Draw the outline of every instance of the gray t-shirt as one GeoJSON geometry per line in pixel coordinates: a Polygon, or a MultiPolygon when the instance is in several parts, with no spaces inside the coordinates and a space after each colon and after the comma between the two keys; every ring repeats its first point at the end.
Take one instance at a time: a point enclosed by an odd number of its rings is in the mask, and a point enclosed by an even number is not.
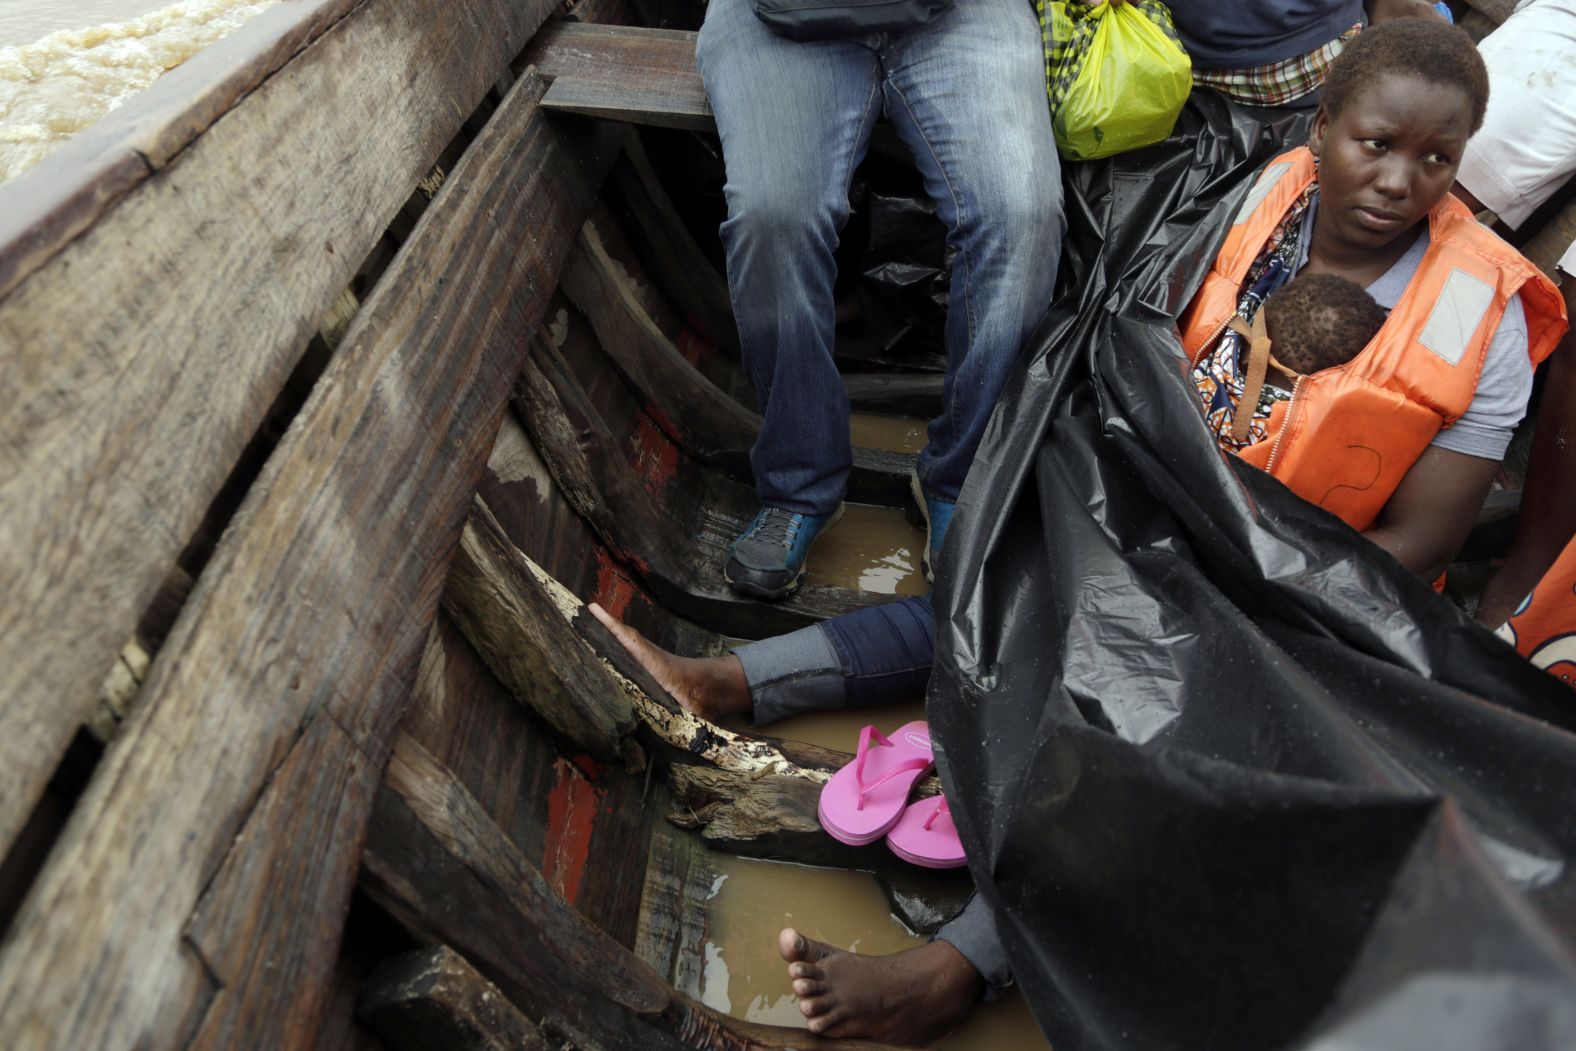
{"type": "MultiPolygon", "coordinates": [[[[1525,414],[1534,383],[1525,313],[1518,294],[1508,300],[1499,325],[1490,343],[1474,397],[1467,411],[1450,426],[1442,429],[1431,442],[1433,446],[1468,455],[1495,460],[1502,460],[1515,428],[1525,414]]],[[[1394,309],[1419,268],[1431,239],[1426,224],[1412,246],[1389,270],[1366,288],[1370,295],[1386,310],[1394,309]]],[[[1308,209],[1296,266],[1299,271],[1306,262],[1315,208],[1308,209]]]]}

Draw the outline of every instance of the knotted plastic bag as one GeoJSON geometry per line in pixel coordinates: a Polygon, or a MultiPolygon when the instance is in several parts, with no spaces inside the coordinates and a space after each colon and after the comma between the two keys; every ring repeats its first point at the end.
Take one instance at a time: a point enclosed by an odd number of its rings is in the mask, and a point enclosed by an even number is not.
{"type": "Polygon", "coordinates": [[[1048,88],[1058,149],[1069,160],[1091,160],[1158,143],[1168,136],[1191,90],[1191,62],[1175,31],[1168,8],[1157,0],[1132,0],[1118,7],[1106,2],[1093,6],[1062,0],[1038,0],[1048,88]]]}

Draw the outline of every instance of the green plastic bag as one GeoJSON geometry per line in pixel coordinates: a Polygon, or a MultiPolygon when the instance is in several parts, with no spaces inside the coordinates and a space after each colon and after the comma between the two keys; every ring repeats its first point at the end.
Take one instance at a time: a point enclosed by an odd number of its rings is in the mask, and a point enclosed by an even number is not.
{"type": "Polygon", "coordinates": [[[1191,89],[1191,63],[1176,34],[1168,8],[1157,0],[1131,0],[1118,7],[1105,2],[1094,6],[1063,0],[1038,0],[1046,64],[1046,74],[1058,150],[1069,160],[1090,160],[1157,143],[1168,136],[1191,89]]]}

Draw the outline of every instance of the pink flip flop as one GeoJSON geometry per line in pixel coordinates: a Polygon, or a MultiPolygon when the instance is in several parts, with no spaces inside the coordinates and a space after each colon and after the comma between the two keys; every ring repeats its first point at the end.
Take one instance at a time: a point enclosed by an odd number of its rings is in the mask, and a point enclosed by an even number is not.
{"type": "Polygon", "coordinates": [[[861,731],[855,760],[838,771],[821,791],[818,809],[820,822],[830,835],[848,845],[870,844],[887,833],[899,820],[911,789],[934,764],[927,724],[919,720],[900,727],[889,740],[871,725],[861,731]],[[872,741],[880,747],[872,749],[872,741]]]}
{"type": "Polygon", "coordinates": [[[916,865],[936,869],[956,868],[966,864],[963,848],[944,796],[935,796],[919,800],[907,807],[886,838],[891,850],[904,860],[916,865]]]}

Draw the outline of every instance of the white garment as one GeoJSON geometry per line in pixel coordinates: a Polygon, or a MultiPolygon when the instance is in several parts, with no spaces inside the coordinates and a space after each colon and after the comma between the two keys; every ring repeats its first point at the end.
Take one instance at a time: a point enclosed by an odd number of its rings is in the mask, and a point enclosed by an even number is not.
{"type": "MultiPolygon", "coordinates": [[[[1469,141],[1457,176],[1460,183],[1511,227],[1518,227],[1576,171],[1576,0],[1523,0],[1511,17],[1482,41],[1479,50],[1488,68],[1491,90],[1483,128],[1469,141]]],[[[1576,276],[1576,248],[1573,244],[1558,263],[1561,270],[1576,276]]]]}

